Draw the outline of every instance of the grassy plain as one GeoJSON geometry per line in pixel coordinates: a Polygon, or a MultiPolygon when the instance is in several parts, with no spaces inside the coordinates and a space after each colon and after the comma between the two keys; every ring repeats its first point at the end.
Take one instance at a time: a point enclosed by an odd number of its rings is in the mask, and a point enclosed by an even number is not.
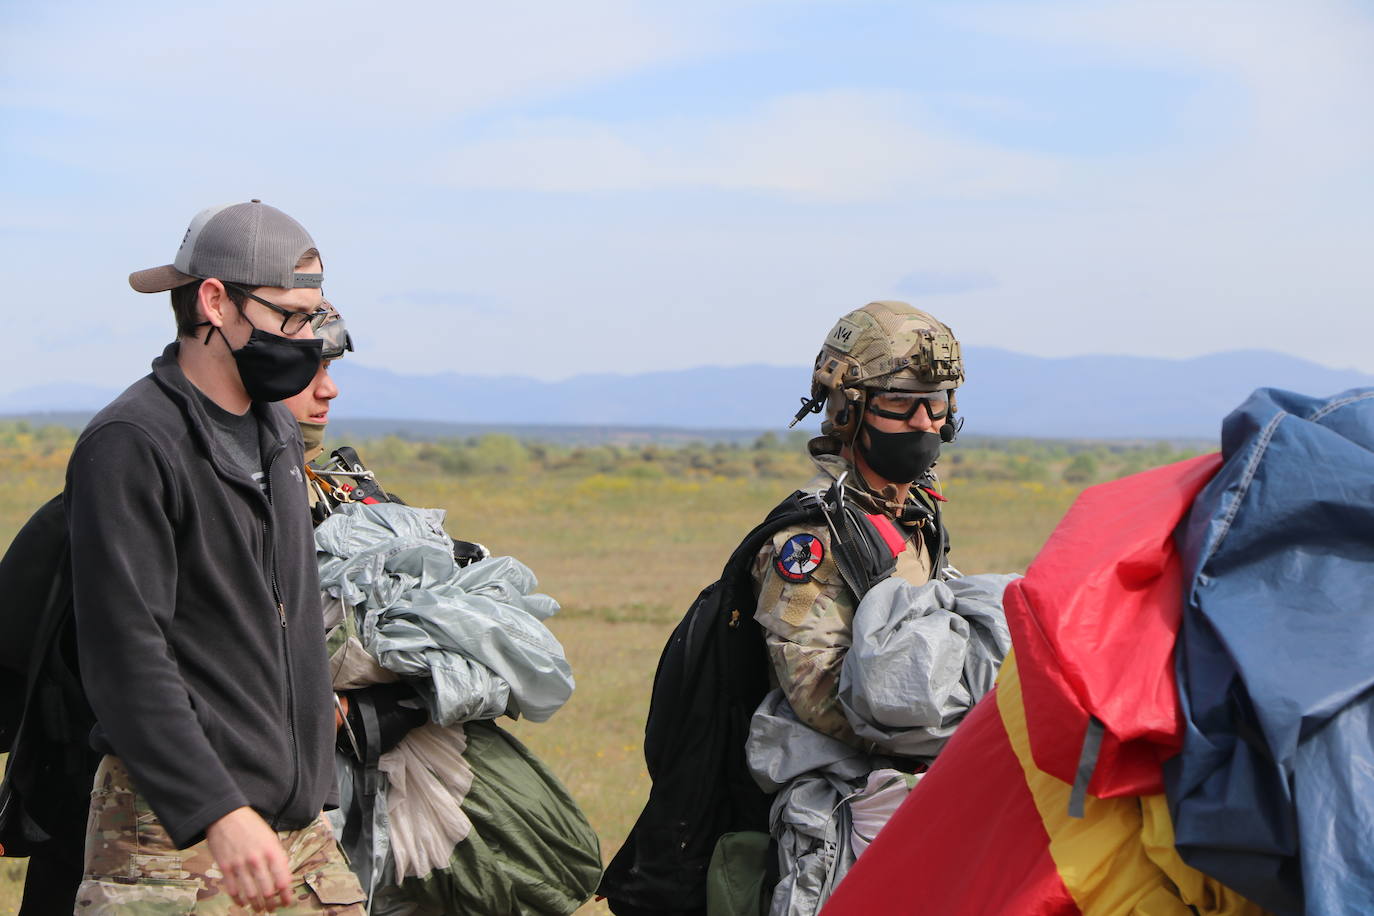
{"type": "MultiPolygon", "coordinates": [[[[411,503],[447,509],[449,531],[456,537],[480,541],[495,553],[517,556],[538,574],[541,588],[561,602],[562,610],[549,624],[566,649],[579,685],[570,702],[547,724],[515,723],[509,727],[553,768],[585,810],[600,839],[607,861],[628,833],[649,790],[640,751],[651,678],[664,640],[700,588],[715,578],[732,547],[775,504],[809,477],[809,465],[796,443],[765,442],[762,446],[675,452],[631,448],[555,452],[482,442],[454,443],[445,449],[386,440],[358,448],[387,488],[411,503]]],[[[965,572],[1022,571],[1084,484],[1182,456],[1158,447],[1067,452],[1061,448],[1013,445],[995,449],[968,449],[949,465],[947,518],[953,533],[953,561],[965,572]]],[[[6,545],[31,511],[60,489],[69,440],[0,431],[0,544],[6,545]]],[[[16,911],[23,860],[0,859],[0,915],[16,911]]],[[[604,904],[589,904],[578,912],[607,913],[604,904]]]]}

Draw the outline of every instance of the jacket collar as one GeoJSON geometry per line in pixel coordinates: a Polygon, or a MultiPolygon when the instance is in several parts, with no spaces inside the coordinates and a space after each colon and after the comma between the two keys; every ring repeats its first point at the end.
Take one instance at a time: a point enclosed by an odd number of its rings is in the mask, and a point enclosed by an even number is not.
{"type": "Polygon", "coordinates": [[[805,489],[814,491],[819,488],[826,488],[843,474],[847,474],[845,485],[850,498],[867,511],[884,514],[909,527],[917,525],[929,513],[918,495],[922,479],[912,485],[904,502],[898,499],[895,487],[890,485],[881,491],[874,491],[852,463],[842,456],[839,443],[833,437],[821,436],[810,440],[807,447],[810,458],[819,471],[805,489]],[[906,508],[914,504],[924,510],[912,518],[906,508]]]}
{"type": "MultiPolygon", "coordinates": [[[[210,420],[194,385],[185,375],[178,362],[180,341],[172,341],[152,363],[152,377],[164,393],[180,408],[201,448],[221,477],[243,483],[240,475],[226,464],[215,443],[210,420]]],[[[251,407],[259,423],[260,439],[263,455],[267,456],[284,447],[292,432],[282,420],[283,411],[273,410],[271,404],[253,402],[251,407]]]]}

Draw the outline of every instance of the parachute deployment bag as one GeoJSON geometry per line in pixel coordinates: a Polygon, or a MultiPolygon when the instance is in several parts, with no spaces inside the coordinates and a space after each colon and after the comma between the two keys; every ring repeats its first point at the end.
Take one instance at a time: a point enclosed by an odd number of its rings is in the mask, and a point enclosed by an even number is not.
{"type": "Polygon", "coordinates": [[[833,555],[844,578],[858,597],[895,568],[895,554],[876,526],[882,522],[845,501],[841,482],[826,493],[795,492],[775,508],[734,550],[719,579],[701,591],[666,643],[655,674],[645,731],[644,754],[652,785],[648,801],[622,847],[610,863],[598,889],[618,916],[649,914],[688,916],[705,912],[707,871],[718,840],[723,834],[746,831],[767,832],[771,797],[757,786],[748,769],[744,748],[752,715],[769,689],[768,660],[760,625],[754,620],[755,603],[750,574],[753,558],[777,531],[796,525],[823,522],[831,529],[833,555]]]}

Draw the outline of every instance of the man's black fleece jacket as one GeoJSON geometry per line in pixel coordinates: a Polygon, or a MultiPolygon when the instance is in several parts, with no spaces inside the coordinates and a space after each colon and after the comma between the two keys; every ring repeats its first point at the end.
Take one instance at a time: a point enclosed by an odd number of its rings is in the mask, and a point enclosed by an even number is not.
{"type": "Polygon", "coordinates": [[[91,736],[94,749],[119,756],[178,847],[203,840],[207,827],[232,809],[249,804],[277,830],[304,828],[334,799],[334,721],[316,564],[298,427],[282,405],[255,404],[268,492],[215,452],[208,417],[177,362],[175,342],[153,364],[153,370],[95,416],[79,438],[68,466],[66,496],[81,674],[98,722],[91,736]]]}

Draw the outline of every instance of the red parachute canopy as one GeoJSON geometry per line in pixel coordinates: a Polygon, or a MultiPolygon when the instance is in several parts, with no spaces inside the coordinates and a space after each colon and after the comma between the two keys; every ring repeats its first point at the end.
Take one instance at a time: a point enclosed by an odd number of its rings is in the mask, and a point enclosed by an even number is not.
{"type": "Polygon", "coordinates": [[[1221,465],[1221,455],[1211,454],[1087,489],[1077,500],[1029,568],[1026,577],[1011,584],[1003,597],[1020,670],[1032,751],[1038,767],[1066,782],[1073,783],[1090,714],[1103,723],[1105,732],[1088,792],[1099,798],[1163,792],[1160,764],[1180,750],[1182,722],[1173,668],[1173,648],[1182,617],[1182,569],[1171,535],[1199,492],[1221,465]]]}
{"type": "MultiPolygon", "coordinates": [[[[873,914],[1078,914],[1089,904],[1108,898],[1130,902],[1148,896],[1158,883],[1149,866],[1099,875],[1093,864],[1131,860],[1131,854],[1075,863],[1073,850],[1055,846],[1050,831],[1062,829],[1090,715],[1104,724],[1104,735],[1088,793],[1101,799],[1162,792],[1160,763],[1180,749],[1182,724],[1173,672],[1173,648],[1181,620],[1182,570],[1172,535],[1198,493],[1221,465],[1220,456],[1209,455],[1094,487],[1081,495],[1022,578],[1007,587],[1005,602],[1015,657],[996,688],[974,708],[911,795],[856,863],[825,908],[826,916],[873,914]],[[1052,829],[1044,804],[1055,805],[1052,829]],[[1059,789],[1045,793],[1046,780],[1059,789]]],[[[1087,848],[1121,842],[1117,822],[1090,836],[1087,848]]]]}

